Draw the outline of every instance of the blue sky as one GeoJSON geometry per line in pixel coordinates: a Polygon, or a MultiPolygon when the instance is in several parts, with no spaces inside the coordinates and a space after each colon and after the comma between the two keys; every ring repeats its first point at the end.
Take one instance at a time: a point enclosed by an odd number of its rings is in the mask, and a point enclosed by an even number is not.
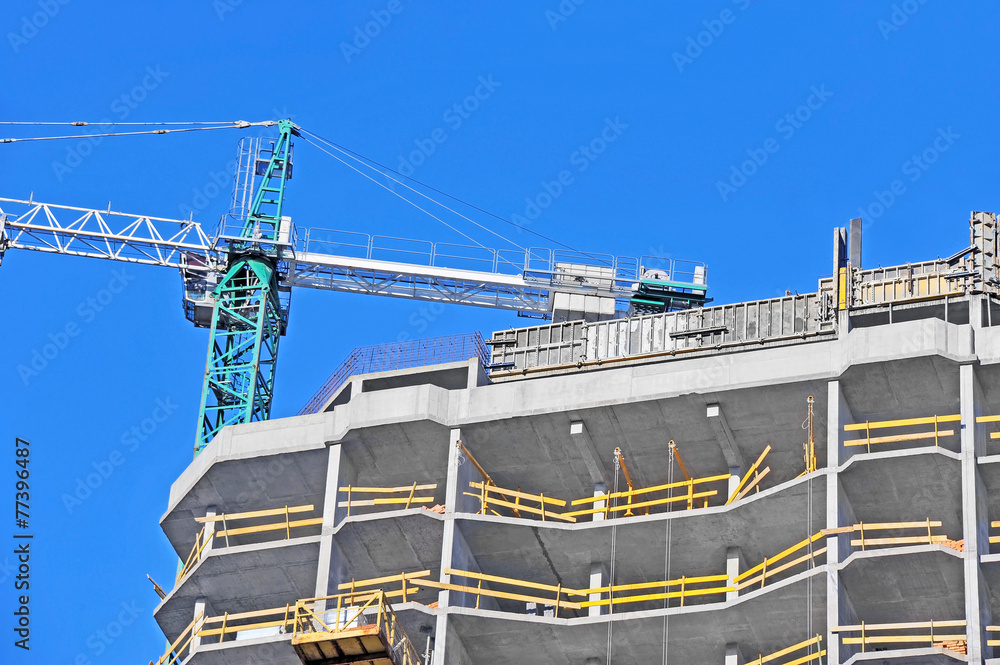
{"type": "MultiPolygon", "coordinates": [[[[530,229],[582,250],[634,256],[654,254],[705,261],[715,302],[733,302],[815,290],[817,278],[831,272],[832,229],[859,215],[865,217],[864,263],[890,265],[950,254],[968,244],[968,212],[997,209],[997,13],[992,3],[932,0],[631,2],[549,0],[527,3],[365,1],[261,3],[253,0],[99,3],[76,0],[7,0],[0,11],[1,119],[27,121],[258,121],[290,116],[299,125],[359,152],[508,219],[532,213],[530,229]],[[572,178],[537,216],[529,207],[565,170],[572,178]],[[582,152],[611,127],[600,154],[582,152]]],[[[182,316],[179,275],[167,270],[12,250],[0,269],[5,308],[0,343],[0,429],[11,470],[15,435],[31,440],[33,560],[31,585],[33,636],[30,655],[13,648],[8,625],[15,598],[9,554],[0,554],[0,657],[4,662],[91,663],[146,662],[164,646],[151,614],[157,600],[145,574],[169,588],[177,563],[158,526],[171,483],[190,460],[208,337],[182,316]],[[41,372],[24,379],[17,370],[70,324],[79,330],[41,372]],[[104,470],[99,485],[77,503],[68,501],[88,475],[104,470]]],[[[0,144],[1,196],[120,210],[164,217],[187,216],[211,226],[228,206],[229,184],[220,187],[241,132],[229,130],[174,135],[0,144]]],[[[510,313],[304,290],[294,293],[289,334],[282,343],[273,416],[293,415],[355,345],[527,324],[510,313]]],[[[296,225],[462,243],[461,237],[299,140],[288,208],[296,225]]],[[[549,246],[548,242],[479,214],[474,218],[522,245],[549,246]]],[[[48,129],[0,127],[0,136],[45,135],[48,129]]],[[[465,222],[461,229],[485,244],[504,244],[465,222]]],[[[12,473],[5,473],[1,498],[13,502],[12,473]]],[[[0,527],[5,543],[15,527],[0,527]]]]}

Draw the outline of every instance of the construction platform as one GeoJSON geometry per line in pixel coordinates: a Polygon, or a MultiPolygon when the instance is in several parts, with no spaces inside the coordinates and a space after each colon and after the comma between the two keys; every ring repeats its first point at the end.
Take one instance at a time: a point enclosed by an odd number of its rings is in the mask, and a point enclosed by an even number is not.
{"type": "Polygon", "coordinates": [[[995,218],[975,213],[970,248],[947,259],[865,271],[844,230],[837,230],[834,272],[811,294],[600,322],[569,322],[498,332],[488,342],[492,355],[428,366],[341,376],[307,414],[224,429],[173,484],[161,526],[185,566],[154,614],[171,646],[157,663],[370,663],[460,665],[506,662],[566,665],[675,663],[706,664],[995,663],[994,648],[1000,641],[1000,452],[1000,281],[994,259],[995,218]]]}

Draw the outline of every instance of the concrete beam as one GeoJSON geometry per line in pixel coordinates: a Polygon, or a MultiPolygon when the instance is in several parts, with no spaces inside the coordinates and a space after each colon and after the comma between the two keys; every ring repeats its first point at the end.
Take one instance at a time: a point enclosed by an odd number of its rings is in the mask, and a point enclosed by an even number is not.
{"type": "Polygon", "coordinates": [[[735,468],[739,469],[738,475],[741,475],[745,467],[742,456],[736,443],[734,435],[719,404],[715,403],[706,404],[706,415],[722,451],[726,461],[731,470],[735,468]]]}
{"type": "Polygon", "coordinates": [[[577,446],[594,483],[607,483],[612,476],[604,460],[600,454],[585,425],[582,421],[573,421],[570,425],[570,435],[577,446]]]}

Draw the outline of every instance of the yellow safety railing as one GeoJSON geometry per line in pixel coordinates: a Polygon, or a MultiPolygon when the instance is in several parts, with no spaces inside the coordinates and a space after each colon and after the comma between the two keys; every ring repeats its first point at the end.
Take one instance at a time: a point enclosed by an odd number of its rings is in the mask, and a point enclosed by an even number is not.
{"type": "Polygon", "coordinates": [[[154,661],[150,660],[148,665],[174,665],[183,661],[190,653],[190,649],[191,643],[203,623],[203,615],[198,615],[182,632],[174,642],[168,645],[164,653],[158,660],[154,661]]]}
{"type": "Polygon", "coordinates": [[[799,643],[768,655],[761,655],[756,659],[747,663],[746,665],[763,665],[797,652],[808,649],[808,653],[803,656],[796,656],[790,660],[783,661],[774,665],[801,665],[822,659],[826,654],[826,650],[821,649],[822,639],[821,635],[817,635],[813,638],[799,643]]]}
{"type": "Polygon", "coordinates": [[[400,506],[405,510],[416,504],[434,504],[434,496],[416,496],[417,492],[437,490],[438,484],[419,484],[415,481],[412,485],[397,487],[358,487],[350,485],[339,488],[340,492],[346,493],[347,499],[338,503],[338,507],[347,507],[347,516],[351,516],[352,509],[387,505],[400,506]],[[406,496],[379,496],[367,499],[353,499],[354,494],[379,494],[383,495],[406,494],[406,496]]]}
{"type": "Polygon", "coordinates": [[[841,636],[841,643],[847,645],[860,645],[862,653],[867,650],[868,645],[885,644],[915,644],[945,648],[961,654],[966,654],[967,637],[966,633],[946,632],[937,632],[941,629],[965,628],[966,620],[939,621],[875,624],[867,624],[863,621],[860,625],[838,626],[831,628],[832,633],[861,633],[854,637],[841,636]]]}
{"type": "MultiPolygon", "coordinates": [[[[579,610],[596,606],[609,606],[613,610],[615,606],[632,603],[679,599],[682,607],[689,598],[724,594],[735,589],[728,584],[729,576],[724,574],[708,576],[690,577],[684,576],[672,580],[625,584],[584,589],[576,589],[557,584],[545,584],[505,577],[455,569],[445,569],[445,574],[473,582],[474,584],[445,583],[429,578],[430,571],[402,574],[418,586],[466,593],[475,597],[475,607],[480,609],[482,597],[486,597],[552,606],[557,617],[560,609],[579,610]],[[595,600],[587,600],[593,595],[606,596],[595,600]],[[508,588],[502,590],[493,586],[508,588]]],[[[402,579],[400,574],[388,577],[354,582],[353,593],[363,593],[361,587],[377,585],[402,579]]],[[[419,589],[411,589],[411,593],[419,589]]]]}
{"type": "Polygon", "coordinates": [[[217,539],[224,539],[226,547],[230,546],[230,536],[279,531],[285,531],[285,538],[291,538],[292,529],[322,525],[322,517],[295,520],[291,520],[291,515],[315,511],[314,505],[304,505],[238,513],[225,514],[195,518],[195,521],[206,525],[198,533],[191,551],[175,580],[175,584],[188,574],[200,560],[205,549],[217,539]],[[229,523],[276,516],[283,516],[284,520],[251,526],[231,528],[229,523]],[[222,530],[215,531],[216,523],[222,523],[222,530]],[[212,528],[207,527],[211,524],[212,528]]]}
{"type": "Polygon", "coordinates": [[[770,471],[770,466],[761,469],[764,460],[771,450],[771,446],[768,444],[760,456],[751,466],[726,501],[726,506],[744,497],[752,490],[759,487],[759,483],[770,471]]]}
{"type": "Polygon", "coordinates": [[[604,501],[604,506],[594,508],[582,509],[564,513],[566,517],[595,514],[602,514],[608,517],[630,516],[635,509],[646,508],[648,513],[651,507],[679,503],[685,503],[688,510],[698,507],[708,507],[708,498],[720,494],[718,489],[696,491],[696,486],[730,480],[730,474],[726,474],[702,478],[698,478],[644,488],[607,493],[571,501],[571,506],[585,505],[604,501]],[[649,494],[667,492],[670,496],[640,501],[632,500],[649,494]],[[684,490],[673,496],[672,490],[684,490]],[[696,501],[702,504],[697,506],[696,501]]]}
{"type": "MultiPolygon", "coordinates": [[[[989,536],[989,542],[991,544],[1000,542],[1000,535],[996,536],[989,536]]],[[[1000,527],[1000,521],[992,521],[990,525],[992,529],[1000,527]]]]}
{"type": "Polygon", "coordinates": [[[769,579],[794,567],[812,560],[826,553],[827,549],[825,546],[814,549],[810,545],[829,534],[821,531],[752,567],[736,576],[733,580],[737,591],[756,586],[763,588],[769,579]],[[808,550],[794,559],[790,557],[803,550],[808,550]]]}
{"type": "MultiPolygon", "coordinates": [[[[989,423],[1000,422],[1000,415],[989,415],[985,416],[980,416],[976,417],[976,423],[989,423]]],[[[989,436],[991,440],[1000,438],[1000,431],[996,432],[991,432],[989,436]]]]}
{"type": "Polygon", "coordinates": [[[422,660],[387,600],[387,594],[379,590],[370,593],[368,599],[361,605],[344,610],[341,605],[342,596],[301,600],[296,605],[294,627],[291,643],[300,654],[317,656],[314,660],[323,660],[324,651],[319,645],[324,642],[351,641],[350,648],[355,649],[363,636],[375,635],[387,653],[392,652],[392,662],[398,665],[422,665],[422,660]],[[335,597],[338,601],[337,609],[317,612],[314,608],[319,600],[327,604],[335,597]]]}
{"type": "Polygon", "coordinates": [[[353,603],[356,596],[364,597],[373,590],[364,587],[375,587],[388,598],[400,598],[405,602],[410,601],[410,596],[419,592],[421,588],[414,586],[410,586],[409,582],[413,580],[423,583],[431,574],[430,569],[417,572],[409,573],[402,573],[395,575],[359,580],[354,579],[350,582],[339,584],[338,589],[347,592],[340,595],[349,602],[353,603]],[[385,586],[396,582],[400,582],[400,590],[386,590],[385,586]]]}
{"type": "Polygon", "coordinates": [[[952,541],[946,535],[933,533],[932,529],[941,527],[943,522],[927,519],[923,521],[880,523],[868,523],[860,522],[853,525],[824,530],[822,535],[834,535],[844,533],[858,533],[860,537],[850,540],[850,545],[865,550],[870,547],[879,547],[924,544],[943,544],[959,550],[962,541],[952,541]],[[923,533],[916,535],[868,538],[868,533],[880,531],[906,531],[918,529],[923,533]]]}
{"type": "Polygon", "coordinates": [[[481,503],[479,514],[487,514],[488,511],[500,515],[489,506],[509,508],[515,517],[521,517],[522,512],[540,516],[543,522],[547,519],[555,519],[570,522],[577,522],[573,514],[562,513],[546,508],[546,506],[565,507],[566,501],[546,496],[542,494],[533,494],[521,491],[501,488],[488,481],[469,483],[470,487],[479,491],[475,493],[463,492],[464,495],[478,498],[481,503]],[[532,502],[527,505],[524,501],[532,502]]]}
{"type": "Polygon", "coordinates": [[[723,595],[736,589],[729,585],[729,576],[724,574],[716,575],[688,577],[684,576],[671,580],[649,582],[630,584],[620,584],[581,590],[578,592],[586,595],[607,593],[609,597],[598,600],[591,600],[580,603],[581,607],[608,606],[613,613],[614,605],[632,603],[676,599],[680,599],[680,605],[684,607],[686,598],[699,597],[710,595],[723,595]],[[659,590],[664,590],[652,593],[627,593],[629,592],[659,590]],[[709,584],[714,586],[703,587],[699,585],[709,584]]]}
{"type": "Polygon", "coordinates": [[[951,429],[941,429],[939,425],[945,423],[960,422],[961,418],[960,414],[952,414],[896,420],[880,421],[849,424],[844,427],[845,432],[864,431],[864,438],[848,440],[844,442],[844,446],[867,446],[867,452],[871,452],[871,446],[877,444],[912,441],[933,439],[936,447],[940,442],[940,438],[954,435],[955,431],[951,429]],[[877,429],[886,429],[917,426],[922,425],[933,425],[933,429],[924,431],[872,437],[871,431],[877,429]]]}
{"type": "MultiPolygon", "coordinates": [[[[986,645],[992,647],[1000,647],[1000,639],[987,639],[986,645]]],[[[988,626],[985,628],[986,632],[995,633],[1000,632],[1000,626],[988,626]]]]}

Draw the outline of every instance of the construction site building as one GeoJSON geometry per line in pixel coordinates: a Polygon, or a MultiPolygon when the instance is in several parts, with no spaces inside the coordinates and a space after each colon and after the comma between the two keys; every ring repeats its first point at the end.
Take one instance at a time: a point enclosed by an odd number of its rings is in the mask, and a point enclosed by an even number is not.
{"type": "Polygon", "coordinates": [[[973,213],[969,248],[947,258],[887,268],[861,269],[860,221],[835,232],[833,273],[813,293],[600,321],[565,321],[497,332],[486,343],[476,335],[386,346],[361,353],[298,416],[225,428],[174,482],[161,526],[184,567],[154,613],[170,645],[159,663],[316,665],[337,663],[586,665],[861,663],[995,663],[993,642],[1000,643],[992,608],[1000,608],[1000,521],[1000,403],[1000,279],[995,261],[997,222],[992,214],[973,213]],[[419,356],[425,360],[374,368],[357,359],[419,356]]]}

